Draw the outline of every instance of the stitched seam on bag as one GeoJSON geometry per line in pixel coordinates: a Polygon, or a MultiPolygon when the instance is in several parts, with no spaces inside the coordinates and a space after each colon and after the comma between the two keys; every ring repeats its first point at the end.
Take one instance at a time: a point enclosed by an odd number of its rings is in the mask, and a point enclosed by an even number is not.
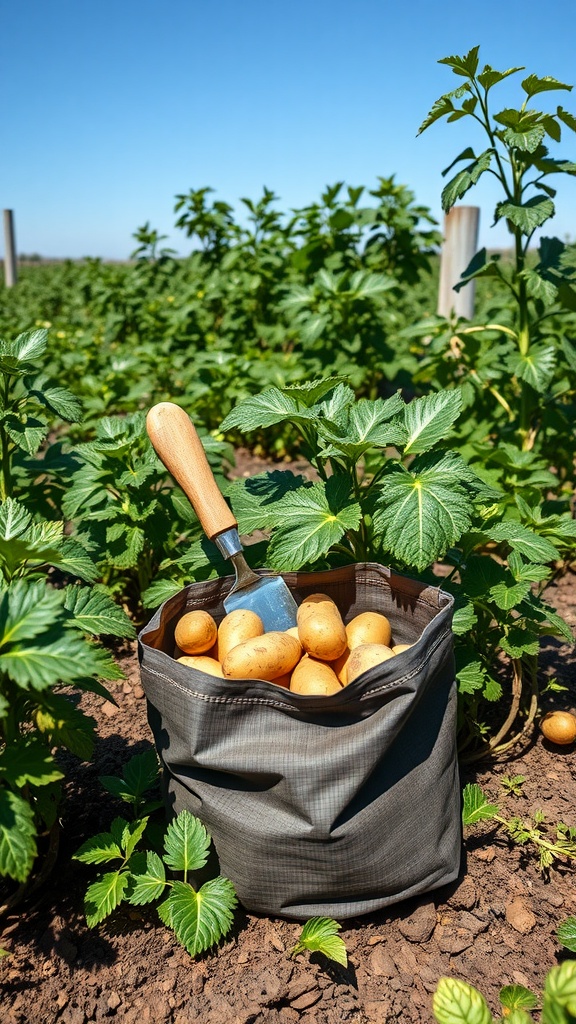
{"type": "MultiPolygon", "coordinates": [[[[296,711],[299,706],[288,704],[268,698],[260,697],[240,697],[207,695],[183,686],[171,677],[152,668],[146,667],[147,672],[171,684],[184,693],[207,702],[223,703],[258,704],[281,708],[293,707],[296,711]]],[[[386,691],[413,679],[422,669],[424,662],[420,662],[412,671],[399,678],[368,691],[357,699],[362,701],[372,696],[386,691]]],[[[432,655],[450,632],[446,630],[428,650],[428,655],[432,655]]]]}

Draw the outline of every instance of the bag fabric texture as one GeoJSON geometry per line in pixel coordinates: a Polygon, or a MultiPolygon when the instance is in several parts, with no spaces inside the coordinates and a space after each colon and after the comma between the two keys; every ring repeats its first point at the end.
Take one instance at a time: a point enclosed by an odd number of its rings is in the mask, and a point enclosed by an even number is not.
{"type": "Polygon", "coordinates": [[[241,904],[249,911],[299,919],[320,915],[341,919],[365,914],[447,884],[458,876],[462,848],[460,791],[456,749],[456,687],[451,625],[453,600],[450,595],[370,562],[321,572],[282,573],[297,602],[314,592],[328,593],[338,605],[345,623],[362,611],[380,611],[391,620],[394,643],[411,643],[410,649],[372,669],[331,697],[310,697],[292,693],[271,682],[256,680],[222,680],[174,661],[174,627],[181,615],[196,608],[206,610],[219,622],[224,615],[223,600],[233,584],[232,576],[192,584],[162,605],[138,637],[142,684],[148,701],[148,717],[164,772],[165,801],[170,816],[187,809],[202,821],[212,837],[218,863],[211,864],[211,878],[218,871],[233,881],[241,904]]]}

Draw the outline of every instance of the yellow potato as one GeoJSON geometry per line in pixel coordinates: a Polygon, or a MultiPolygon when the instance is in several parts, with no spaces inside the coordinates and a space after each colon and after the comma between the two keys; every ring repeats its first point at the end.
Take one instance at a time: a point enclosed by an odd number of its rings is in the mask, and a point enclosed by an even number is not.
{"type": "Polygon", "coordinates": [[[298,609],[297,615],[298,629],[300,641],[306,653],[323,661],[334,661],[343,654],[347,645],[346,631],[339,611],[334,602],[322,600],[317,602],[315,607],[303,603],[298,609]]]}
{"type": "Polygon", "coordinates": [[[572,713],[559,710],[551,711],[544,715],[540,723],[540,728],[545,738],[556,745],[571,745],[576,739],[576,718],[572,713]]]}
{"type": "Polygon", "coordinates": [[[174,637],[176,645],[186,654],[202,654],[212,648],[216,640],[218,629],[215,621],[210,614],[202,610],[195,610],[186,613],[181,617],[176,625],[174,637]]]}
{"type": "Polygon", "coordinates": [[[326,662],[312,658],[305,654],[292,673],[290,688],[292,692],[308,695],[330,695],[340,691],[342,687],[334,671],[326,662]]]}
{"type": "Polygon", "coordinates": [[[293,673],[289,672],[279,677],[277,677],[273,680],[271,680],[274,684],[282,687],[289,690],[291,679],[292,674],[293,673]]]}
{"type": "Polygon", "coordinates": [[[215,654],[222,663],[226,656],[234,647],[248,639],[260,636],[264,633],[264,626],[260,617],[254,612],[248,609],[236,609],[225,616],[218,627],[217,649],[215,654]]]}
{"type": "Polygon", "coordinates": [[[395,655],[399,654],[410,648],[413,645],[409,644],[397,644],[392,646],[392,650],[395,655]]]}
{"type": "Polygon", "coordinates": [[[342,655],[334,661],[330,663],[332,668],[341,684],[342,685],[347,685],[347,666],[351,653],[350,649],[347,645],[342,655]]]}
{"type": "Polygon", "coordinates": [[[301,654],[301,644],[296,638],[283,632],[271,631],[258,637],[250,638],[235,646],[222,661],[224,677],[240,679],[244,678],[261,679],[272,681],[290,672],[298,662],[301,654]]]}
{"type": "Polygon", "coordinates": [[[347,682],[349,684],[370,668],[374,667],[389,659],[394,657],[392,650],[388,646],[380,644],[364,644],[354,649],[351,653],[347,668],[347,682]]]}
{"type": "Polygon", "coordinates": [[[295,637],[299,639],[298,625],[293,627],[291,627],[285,631],[288,635],[295,637]]]}
{"type": "Polygon", "coordinates": [[[191,656],[184,656],[178,658],[177,661],[190,667],[217,677],[224,678],[222,668],[219,662],[210,657],[205,655],[191,656]]]}
{"type": "Polygon", "coordinates": [[[298,607],[297,616],[298,624],[311,614],[314,614],[321,610],[330,609],[336,609],[336,605],[332,598],[325,594],[321,593],[314,593],[305,598],[298,607]]]}
{"type": "Polygon", "coordinates": [[[346,631],[348,646],[351,650],[363,644],[372,643],[384,644],[389,647],[392,636],[391,626],[387,617],[379,613],[367,611],[356,615],[346,626],[346,631]]]}

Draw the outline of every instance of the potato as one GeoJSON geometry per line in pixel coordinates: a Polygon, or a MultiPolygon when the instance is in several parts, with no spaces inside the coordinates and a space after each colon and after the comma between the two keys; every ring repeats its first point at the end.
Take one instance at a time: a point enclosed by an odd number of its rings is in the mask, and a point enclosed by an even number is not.
{"type": "Polygon", "coordinates": [[[409,644],[394,644],[391,649],[395,655],[397,655],[403,652],[408,649],[413,645],[409,644]]]}
{"type": "Polygon", "coordinates": [[[291,627],[285,631],[287,635],[293,636],[299,639],[298,625],[297,626],[291,627]]]}
{"type": "Polygon", "coordinates": [[[392,635],[391,625],[387,617],[377,612],[366,611],[358,614],[346,625],[346,631],[348,646],[351,650],[363,644],[374,643],[390,646],[392,635]]]}
{"type": "Polygon", "coordinates": [[[576,717],[569,712],[557,710],[546,713],[543,717],[540,723],[540,728],[545,738],[555,745],[565,746],[570,745],[576,740],[576,717]]]}
{"type": "Polygon", "coordinates": [[[331,662],[330,664],[338,679],[342,686],[347,684],[347,667],[351,652],[349,647],[347,646],[339,658],[331,662]]]}
{"type": "Polygon", "coordinates": [[[364,644],[354,649],[351,653],[347,668],[347,683],[350,683],[366,671],[371,668],[389,659],[394,657],[392,650],[386,645],[370,643],[372,644],[364,644]]]}
{"type": "Polygon", "coordinates": [[[321,593],[314,593],[305,598],[298,607],[297,617],[299,622],[310,615],[326,609],[336,609],[337,607],[332,598],[325,594],[321,593]]]}
{"type": "Polygon", "coordinates": [[[186,613],[181,617],[176,625],[174,637],[176,645],[186,654],[203,654],[213,646],[217,637],[218,629],[215,621],[209,613],[202,610],[195,610],[186,613]]]}
{"type": "Polygon", "coordinates": [[[205,655],[191,656],[184,656],[178,658],[177,661],[190,667],[217,677],[224,678],[222,668],[219,662],[210,657],[205,655]]]}
{"type": "Polygon", "coordinates": [[[289,690],[291,679],[292,674],[293,673],[289,672],[279,677],[277,677],[273,680],[271,680],[274,684],[282,687],[289,690]]]}
{"type": "Polygon", "coordinates": [[[305,652],[315,658],[325,661],[334,661],[342,655],[347,645],[346,631],[339,610],[331,599],[327,599],[322,595],[312,595],[321,599],[310,604],[308,599],[299,606],[297,614],[298,631],[300,640],[305,652]]]}
{"type": "Polygon", "coordinates": [[[222,668],[225,677],[239,679],[246,678],[272,681],[290,672],[297,663],[301,655],[301,645],[298,639],[283,632],[271,631],[258,637],[250,638],[235,646],[222,661],[222,668]]]}
{"type": "Polygon", "coordinates": [[[218,635],[215,655],[222,663],[229,651],[245,640],[260,636],[264,633],[264,626],[260,617],[254,612],[248,609],[237,609],[227,614],[222,620],[218,628],[218,635]]]}
{"type": "Polygon", "coordinates": [[[305,654],[292,673],[290,688],[292,692],[308,695],[330,695],[340,691],[342,687],[333,670],[326,662],[315,659],[305,654]]]}

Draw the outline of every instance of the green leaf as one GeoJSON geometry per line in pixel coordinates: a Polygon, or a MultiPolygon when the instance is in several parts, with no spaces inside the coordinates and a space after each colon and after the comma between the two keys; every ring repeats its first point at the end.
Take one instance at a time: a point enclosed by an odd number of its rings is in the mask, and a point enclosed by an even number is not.
{"type": "Polygon", "coordinates": [[[509,360],[508,366],[511,372],[520,379],[524,380],[538,392],[542,394],[546,391],[553,376],[556,364],[556,350],[554,346],[534,345],[526,355],[517,354],[509,360]]]}
{"type": "Polygon", "coordinates": [[[472,986],[462,981],[453,978],[441,977],[433,998],[433,1012],[438,1024],[492,1024],[493,1019],[488,1006],[483,996],[472,986]]]}
{"type": "Polygon", "coordinates": [[[455,74],[471,79],[477,74],[478,62],[479,44],[469,50],[465,56],[450,56],[440,59],[437,63],[449,66],[455,74]]]}
{"type": "Polygon", "coordinates": [[[404,420],[407,433],[407,440],[404,446],[404,454],[416,454],[426,452],[447,435],[460,414],[462,401],[460,392],[456,390],[447,390],[412,400],[405,408],[404,420]]]}
{"type": "Polygon", "coordinates": [[[429,113],[420,126],[417,133],[419,135],[430,126],[442,117],[450,117],[456,110],[451,97],[460,98],[470,90],[467,84],[466,84],[453,91],[442,96],[434,103],[432,108],[429,113]]]}
{"type": "Polygon", "coordinates": [[[332,918],[314,917],[305,922],[297,942],[290,954],[294,956],[305,950],[312,952],[318,952],[347,968],[348,963],[347,952],[344,941],[337,934],[342,926],[332,918]]]}
{"type": "Polygon", "coordinates": [[[232,883],[226,878],[220,876],[207,882],[197,891],[184,882],[176,881],[168,898],[158,909],[162,920],[173,928],[177,941],[194,957],[216,944],[231,928],[233,921],[233,911],[237,904],[237,898],[232,883]]]}
{"type": "Polygon", "coordinates": [[[33,810],[28,802],[16,794],[2,787],[0,791],[0,875],[7,876],[19,882],[25,882],[31,871],[37,854],[36,839],[36,830],[33,810]]]}
{"type": "Polygon", "coordinates": [[[557,938],[561,945],[573,952],[576,952],[576,916],[571,916],[563,921],[558,927],[557,932],[557,938]]]}
{"type": "Polygon", "coordinates": [[[96,636],[107,635],[125,638],[133,638],[135,634],[135,628],[125,612],[113,600],[105,590],[96,588],[92,589],[70,585],[65,592],[65,607],[71,614],[71,621],[81,630],[96,636]]]}
{"type": "Polygon", "coordinates": [[[499,543],[503,541],[519,554],[536,563],[548,563],[559,558],[558,549],[546,538],[537,534],[528,527],[518,522],[508,521],[498,523],[486,529],[487,536],[492,540],[499,543]]]}
{"type": "Polygon", "coordinates": [[[559,105],[557,108],[557,115],[560,120],[568,127],[572,130],[576,132],[576,117],[571,113],[567,111],[559,105]]]}
{"type": "Polygon", "coordinates": [[[24,423],[16,414],[8,413],[3,420],[3,425],[6,432],[16,446],[30,455],[35,455],[48,433],[48,425],[45,421],[28,415],[24,423]]]}
{"type": "Polygon", "coordinates": [[[523,272],[521,276],[525,279],[528,295],[532,298],[542,301],[547,306],[553,305],[557,298],[558,290],[556,286],[552,281],[545,278],[535,269],[530,269],[523,272]]]}
{"type": "Polygon", "coordinates": [[[401,395],[397,394],[386,400],[378,399],[373,401],[366,399],[361,399],[349,409],[348,421],[339,434],[326,425],[320,425],[319,432],[320,438],[328,442],[328,446],[321,453],[323,457],[339,453],[344,455],[349,459],[356,461],[368,450],[373,447],[384,448],[388,446],[402,446],[406,439],[406,431],[403,425],[396,421],[390,422],[391,417],[405,408],[401,395]]]}
{"type": "Polygon", "coordinates": [[[500,991],[499,997],[502,1007],[509,1010],[522,1009],[527,1010],[534,1009],[537,1005],[538,1001],[535,995],[530,990],[523,986],[518,984],[504,986],[500,991]]]}
{"type": "Polygon", "coordinates": [[[306,408],[312,408],[346,379],[342,376],[335,375],[327,378],[318,379],[308,382],[299,383],[287,386],[283,390],[285,395],[295,397],[299,406],[303,406],[306,408]]]}
{"type": "Polygon", "coordinates": [[[237,428],[243,432],[248,432],[261,429],[285,421],[298,422],[315,418],[311,410],[302,407],[291,393],[286,393],[275,387],[266,390],[259,395],[246,399],[238,404],[220,424],[220,430],[224,432],[237,428]]]}
{"type": "Polygon", "coordinates": [[[549,972],[545,980],[542,1020],[546,1024],[573,1024],[576,1017],[576,960],[566,960],[559,966],[553,967],[549,972]],[[560,1009],[564,1013],[558,1013],[560,1009]]]}
{"type": "Polygon", "coordinates": [[[257,530],[272,528],[278,521],[276,510],[278,502],[299,491],[307,484],[306,478],[286,470],[275,470],[261,474],[258,474],[247,479],[235,481],[229,491],[231,505],[238,522],[240,535],[248,535],[257,530]]]}
{"type": "Polygon", "coordinates": [[[497,204],[495,215],[495,221],[504,218],[516,227],[520,228],[523,234],[530,234],[554,215],[555,209],[553,201],[543,196],[534,196],[525,203],[519,204],[508,201],[497,204]]]}
{"type": "Polygon", "coordinates": [[[64,388],[58,387],[48,387],[41,390],[36,389],[32,389],[30,393],[35,397],[44,405],[53,411],[56,415],[69,422],[78,422],[82,417],[82,406],[80,402],[71,392],[64,388]]]}
{"type": "Polygon", "coordinates": [[[453,615],[452,628],[453,632],[457,635],[463,635],[470,631],[477,622],[477,617],[472,602],[466,604],[456,608],[453,615]]]}
{"type": "Polygon", "coordinates": [[[573,87],[549,76],[541,77],[531,74],[521,82],[521,87],[526,92],[528,99],[539,93],[547,91],[565,90],[571,91],[573,87]]]}
{"type": "Polygon", "coordinates": [[[443,210],[447,212],[453,207],[455,203],[463,197],[473,185],[477,183],[480,177],[490,166],[494,149],[489,149],[484,152],[464,169],[459,172],[443,189],[441,198],[443,210]]]}
{"type": "Polygon", "coordinates": [[[47,345],[47,333],[46,328],[22,333],[13,342],[5,342],[0,345],[0,354],[5,355],[14,356],[20,362],[28,362],[37,359],[45,353],[47,345]]]}
{"type": "Polygon", "coordinates": [[[88,927],[93,928],[112,913],[115,908],[121,903],[129,881],[129,874],[125,869],[105,874],[88,888],[84,903],[85,914],[88,927]]]}
{"type": "Polygon", "coordinates": [[[5,653],[10,646],[39,637],[51,627],[58,616],[63,603],[63,594],[60,592],[48,590],[44,582],[29,583],[18,581],[0,594],[0,653],[5,653]]]}
{"type": "Polygon", "coordinates": [[[142,905],[158,899],[164,891],[166,883],[166,877],[164,865],[160,857],[153,851],[146,851],[146,872],[130,873],[130,885],[129,902],[133,905],[142,905]]]}
{"type": "Polygon", "coordinates": [[[64,773],[59,769],[49,748],[37,738],[24,736],[0,750],[0,774],[12,785],[22,789],[28,782],[34,786],[44,786],[64,778],[64,773]]]}
{"type": "Polygon", "coordinates": [[[209,835],[199,819],[184,809],[168,826],[164,842],[166,854],[164,860],[171,869],[184,872],[196,870],[204,866],[207,860],[211,840],[209,835]]]}
{"type": "Polygon", "coordinates": [[[509,627],[505,635],[501,638],[500,643],[503,650],[513,658],[521,658],[524,654],[535,655],[538,653],[540,646],[539,634],[526,626],[518,625],[509,627]]]}
{"type": "Polygon", "coordinates": [[[72,859],[91,864],[98,864],[107,863],[114,860],[123,860],[124,858],[122,851],[119,844],[111,833],[100,833],[91,837],[83,843],[73,856],[72,859]]]}
{"type": "Polygon", "coordinates": [[[331,546],[339,541],[348,529],[353,530],[358,528],[362,515],[360,505],[349,497],[349,479],[333,476],[325,482],[317,482],[291,493],[277,503],[274,510],[277,527],[272,535],[267,554],[269,567],[281,571],[288,571],[314,561],[327,552],[331,546]]]}
{"type": "Polygon", "coordinates": [[[125,825],[122,835],[122,847],[126,861],[130,859],[142,837],[146,829],[149,819],[145,816],[125,825]]]}
{"type": "Polygon", "coordinates": [[[456,676],[458,684],[458,691],[463,694],[472,694],[477,691],[482,692],[484,688],[486,680],[486,672],[481,663],[478,659],[473,659],[458,669],[456,676]]]}
{"type": "Polygon", "coordinates": [[[145,793],[158,785],[160,771],[157,754],[153,748],[131,758],[126,765],[124,771],[124,779],[131,794],[136,797],[140,797],[145,793]]]}
{"type": "Polygon", "coordinates": [[[488,820],[493,818],[500,813],[497,805],[491,804],[488,801],[479,785],[469,783],[464,787],[463,794],[463,803],[462,820],[464,826],[470,826],[482,820],[488,820]]]}
{"type": "Polygon", "coordinates": [[[472,502],[462,483],[470,473],[464,462],[453,452],[428,453],[414,460],[409,470],[397,464],[383,477],[374,515],[374,527],[386,549],[403,562],[422,570],[443,555],[471,526],[472,502]]]}
{"type": "Polygon", "coordinates": [[[484,89],[488,90],[512,74],[525,69],[522,67],[516,67],[510,68],[503,72],[496,71],[489,65],[485,65],[482,72],[477,75],[477,79],[484,89]]]}

